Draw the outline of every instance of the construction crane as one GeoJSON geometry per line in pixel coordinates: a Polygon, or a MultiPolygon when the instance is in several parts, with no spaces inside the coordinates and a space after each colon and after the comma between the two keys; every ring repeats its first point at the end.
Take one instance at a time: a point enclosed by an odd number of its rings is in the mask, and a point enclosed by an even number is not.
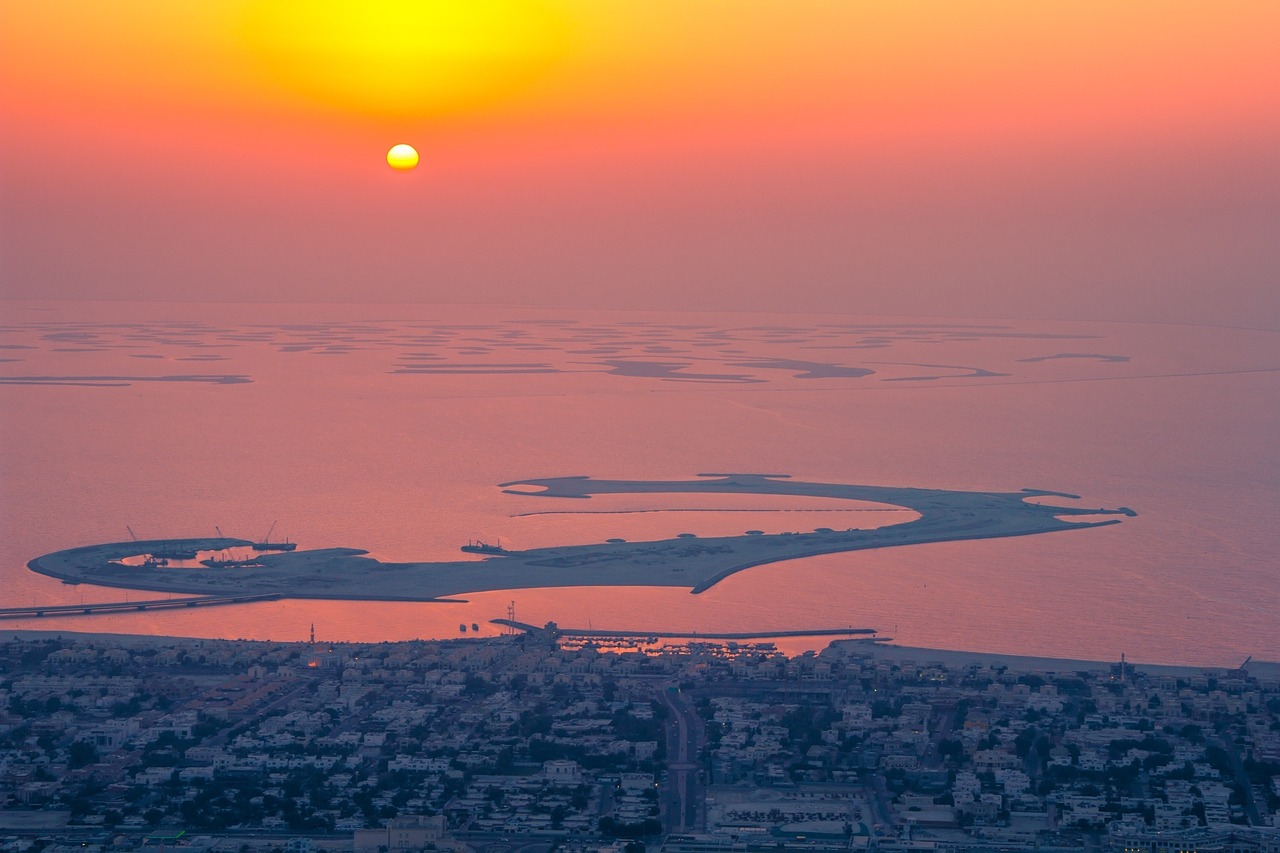
{"type": "Polygon", "coordinates": [[[273,522],[271,527],[261,541],[252,543],[252,549],[259,551],[293,551],[297,547],[296,543],[289,542],[287,538],[281,542],[271,543],[270,538],[278,522],[273,522]]]}
{"type": "Polygon", "coordinates": [[[126,528],[130,535],[132,540],[135,542],[139,541],[135,533],[129,525],[126,525],[126,528]]]}

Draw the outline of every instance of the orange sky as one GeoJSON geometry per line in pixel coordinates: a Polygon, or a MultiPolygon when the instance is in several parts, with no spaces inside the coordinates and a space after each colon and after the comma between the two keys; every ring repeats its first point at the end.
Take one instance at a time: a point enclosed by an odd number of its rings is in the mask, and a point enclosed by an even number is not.
{"type": "Polygon", "coordinates": [[[742,308],[1171,319],[1279,324],[1280,220],[1280,5],[1267,2],[937,2],[830,0],[730,3],[707,0],[367,0],[189,0],[185,3],[9,0],[0,9],[3,142],[4,296],[33,298],[487,301],[603,307],[742,308]],[[418,145],[425,164],[410,175],[389,172],[381,155],[398,140],[418,145]]]}

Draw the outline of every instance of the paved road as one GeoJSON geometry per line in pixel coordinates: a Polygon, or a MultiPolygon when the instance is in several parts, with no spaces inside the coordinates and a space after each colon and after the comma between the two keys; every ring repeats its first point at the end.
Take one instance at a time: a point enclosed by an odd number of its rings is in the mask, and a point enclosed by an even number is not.
{"type": "Polygon", "coordinates": [[[666,806],[664,813],[665,830],[669,833],[695,831],[703,818],[703,789],[699,781],[700,766],[698,758],[703,741],[703,722],[686,695],[673,685],[666,685],[659,695],[671,714],[668,725],[668,777],[664,799],[666,806]]]}
{"type": "Polygon", "coordinates": [[[1239,752],[1228,723],[1220,721],[1216,726],[1220,743],[1230,759],[1233,769],[1236,784],[1242,791],[1244,797],[1243,810],[1250,825],[1257,826],[1262,825],[1262,820],[1252,794],[1252,789],[1239,752]]]}

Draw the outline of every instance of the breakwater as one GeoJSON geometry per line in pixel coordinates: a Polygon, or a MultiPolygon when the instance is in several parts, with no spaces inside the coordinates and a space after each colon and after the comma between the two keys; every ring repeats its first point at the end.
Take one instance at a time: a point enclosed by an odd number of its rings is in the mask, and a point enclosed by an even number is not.
{"type": "Polygon", "coordinates": [[[753,632],[696,632],[648,631],[625,629],[610,630],[598,629],[562,628],[554,625],[541,627],[509,619],[490,619],[489,623],[530,633],[546,632],[556,636],[579,638],[607,638],[612,637],[629,638],[683,639],[732,640],[747,640],[821,636],[867,636],[876,634],[876,628],[830,628],[753,632]]]}

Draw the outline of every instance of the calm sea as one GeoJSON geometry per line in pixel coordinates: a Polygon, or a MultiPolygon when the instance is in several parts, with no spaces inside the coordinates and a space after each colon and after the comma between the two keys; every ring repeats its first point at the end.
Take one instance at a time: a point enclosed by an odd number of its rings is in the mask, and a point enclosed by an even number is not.
{"type": "Polygon", "coordinates": [[[459,636],[459,628],[515,612],[518,620],[578,627],[723,631],[869,626],[905,644],[992,652],[1217,665],[1280,657],[1280,332],[1214,327],[882,316],[610,313],[463,306],[4,303],[0,338],[1,606],[72,603],[156,595],[60,583],[24,568],[32,556],[76,545],[141,538],[265,534],[313,547],[357,546],[387,560],[454,559],[467,539],[499,540],[509,548],[626,539],[880,525],[914,517],[888,508],[817,501],[641,495],[568,502],[503,494],[499,482],[576,474],[615,479],[686,479],[703,472],[786,473],[810,481],[1009,491],[1030,487],[1079,494],[1081,506],[1131,506],[1139,515],[1109,527],[1000,540],[945,543],[819,557],[750,569],[699,595],[667,588],[521,590],[468,595],[465,605],[288,601],[194,611],[0,622],[0,627],[285,640],[305,639],[369,641],[459,636]]]}

